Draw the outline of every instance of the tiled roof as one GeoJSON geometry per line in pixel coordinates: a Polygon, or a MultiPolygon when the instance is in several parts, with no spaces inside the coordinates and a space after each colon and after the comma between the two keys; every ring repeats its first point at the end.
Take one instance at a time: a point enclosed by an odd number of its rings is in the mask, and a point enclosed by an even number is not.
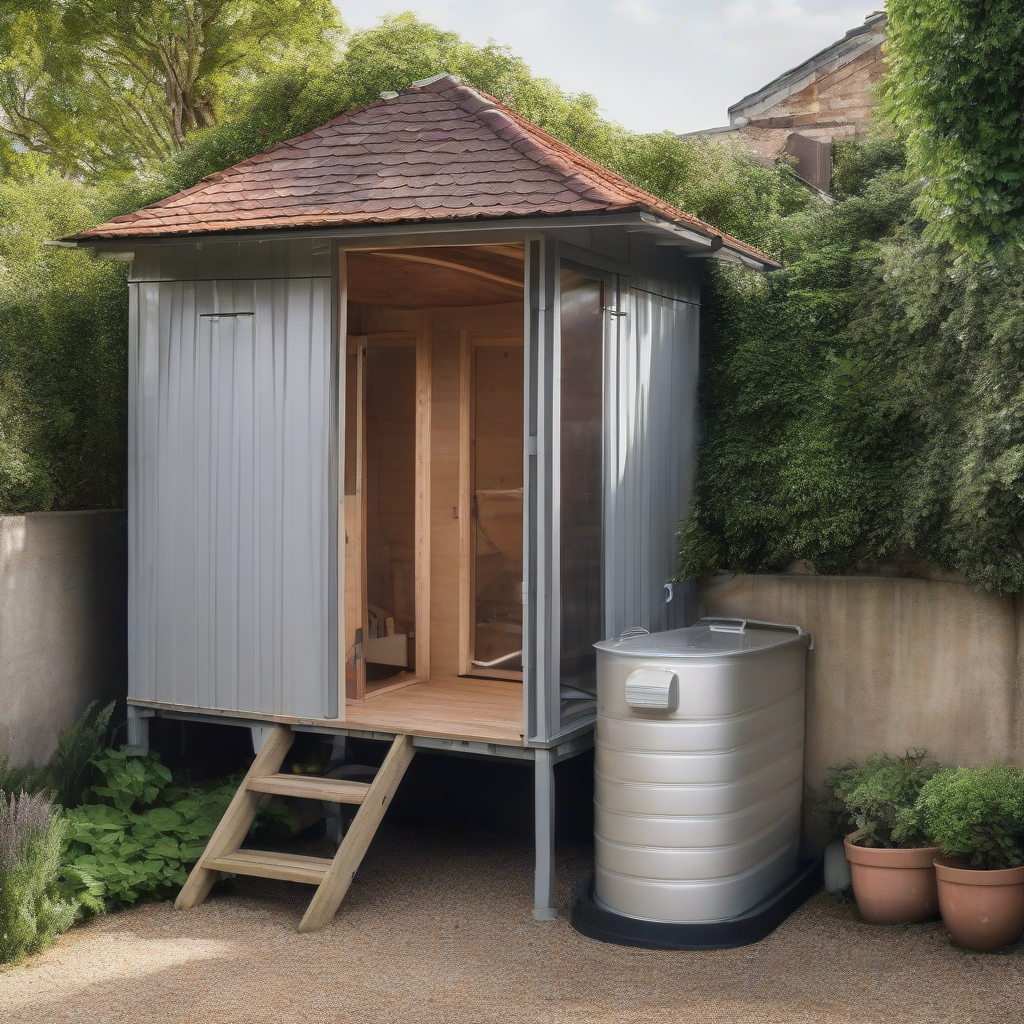
{"type": "MultiPolygon", "coordinates": [[[[497,101],[448,75],[337,116],[325,125],[209,177],[186,190],[73,237],[82,240],[177,236],[257,229],[306,228],[643,211],[704,234],[721,232],[637,187],[571,149],[497,101]]],[[[729,247],[767,261],[760,251],[723,235],[729,247]]]]}

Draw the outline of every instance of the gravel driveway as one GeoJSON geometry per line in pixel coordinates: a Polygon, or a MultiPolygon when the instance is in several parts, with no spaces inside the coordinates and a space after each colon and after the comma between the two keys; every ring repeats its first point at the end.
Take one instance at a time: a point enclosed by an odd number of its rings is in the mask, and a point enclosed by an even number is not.
{"type": "MultiPolygon", "coordinates": [[[[574,933],[565,916],[543,924],[532,920],[532,852],[523,842],[463,831],[383,827],[337,917],[321,934],[299,935],[295,929],[312,889],[297,885],[244,878],[222,887],[193,911],[174,912],[169,903],[145,906],[76,927],[46,953],[0,971],[0,1021],[39,1024],[119,1022],[274,1022],[401,1022],[405,1024],[504,1022],[819,1022],[1015,1022],[1024,1021],[1024,941],[1002,955],[969,954],[953,946],[940,923],[893,929],[860,924],[853,907],[821,892],[765,940],[755,946],[710,953],[644,951],[600,944],[574,933]]],[[[559,850],[559,907],[567,913],[576,881],[589,869],[590,850],[578,847],[559,850]]]]}

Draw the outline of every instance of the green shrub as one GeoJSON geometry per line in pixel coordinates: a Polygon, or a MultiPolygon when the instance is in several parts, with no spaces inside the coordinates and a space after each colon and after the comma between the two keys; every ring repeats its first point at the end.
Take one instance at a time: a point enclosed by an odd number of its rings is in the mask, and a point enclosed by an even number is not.
{"type": "Polygon", "coordinates": [[[897,759],[887,754],[872,754],[861,765],[854,762],[830,766],[825,788],[829,796],[826,808],[831,814],[834,825],[844,834],[857,829],[863,833],[859,842],[868,847],[909,848],[926,845],[926,838],[919,820],[913,813],[923,786],[940,769],[936,763],[927,759],[927,751],[916,749],[897,759]]]}
{"type": "Polygon", "coordinates": [[[824,574],[843,574],[870,567],[873,560],[913,557],[962,574],[979,588],[1014,594],[1024,586],[1024,389],[1024,249],[1011,247],[982,259],[967,259],[945,244],[925,238],[912,206],[919,186],[906,180],[901,166],[893,166],[891,149],[879,142],[874,155],[844,143],[839,158],[844,196],[782,219],[784,270],[763,277],[730,268],[712,270],[702,309],[702,426],[693,503],[680,534],[679,578],[699,581],[724,570],[747,573],[780,572],[802,559],[824,574]]]}
{"type": "Polygon", "coordinates": [[[1024,213],[1024,62],[1024,23],[1020,0],[888,0],[888,18],[887,80],[883,87],[886,111],[907,135],[911,174],[924,183],[919,204],[933,234],[966,246],[1021,242],[1024,213]]]}
{"type": "Polygon", "coordinates": [[[932,842],[940,847],[944,856],[963,861],[972,868],[993,869],[1016,867],[1024,863],[1024,772],[1019,768],[995,764],[985,769],[943,769],[923,786],[918,803],[919,812],[924,828],[932,842]]]}
{"type": "Polygon", "coordinates": [[[105,210],[94,193],[43,169],[21,178],[0,178],[0,512],[123,507],[126,457],[127,293],[125,265],[92,259],[85,253],[45,246],[44,242],[93,225],[105,210]]]}
{"type": "Polygon", "coordinates": [[[0,963],[7,963],[44,948],[81,916],[100,909],[93,883],[82,873],[63,870],[61,862],[61,851],[67,823],[52,807],[45,797],[23,793],[18,797],[0,792],[0,963]]]}
{"type": "Polygon", "coordinates": [[[83,805],[68,812],[68,828],[65,843],[65,862],[96,882],[103,897],[111,907],[133,903],[140,899],[163,899],[177,890],[186,880],[190,867],[197,861],[237,788],[232,782],[207,789],[191,789],[174,784],[170,770],[161,764],[157,755],[126,748],[106,751],[92,760],[99,781],[85,793],[83,805]]]}

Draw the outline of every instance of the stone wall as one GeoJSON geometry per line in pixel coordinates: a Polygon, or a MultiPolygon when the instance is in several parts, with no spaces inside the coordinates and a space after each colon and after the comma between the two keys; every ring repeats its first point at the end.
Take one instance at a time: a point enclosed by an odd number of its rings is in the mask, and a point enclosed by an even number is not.
{"type": "Polygon", "coordinates": [[[9,757],[14,765],[44,764],[53,753],[59,729],[79,716],[90,701],[119,699],[122,721],[127,690],[127,520],[123,512],[71,512],[0,516],[0,758],[9,757]]]}
{"type": "MultiPolygon", "coordinates": [[[[912,747],[925,747],[940,761],[978,767],[996,760],[1022,765],[1024,756],[1024,600],[980,592],[965,583],[908,578],[785,576],[720,577],[700,589],[699,613],[796,623],[815,632],[815,650],[808,655],[805,782],[818,789],[830,764],[878,751],[900,754],[912,747]]],[[[821,844],[821,834],[812,817],[805,812],[805,843],[810,850],[821,844]]]]}

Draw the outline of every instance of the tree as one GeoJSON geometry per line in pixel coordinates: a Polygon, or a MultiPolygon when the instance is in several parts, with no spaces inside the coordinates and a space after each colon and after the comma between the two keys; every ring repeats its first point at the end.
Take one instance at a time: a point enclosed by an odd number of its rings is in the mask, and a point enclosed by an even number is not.
{"type": "Polygon", "coordinates": [[[129,171],[143,160],[167,158],[181,149],[189,132],[216,124],[222,115],[225,94],[239,81],[251,80],[301,53],[327,52],[334,47],[342,26],[330,0],[8,0],[0,20],[0,87],[0,134],[9,146],[46,153],[62,173],[95,180],[112,171],[129,171]]]}
{"type": "Polygon", "coordinates": [[[889,114],[907,137],[910,175],[923,183],[918,208],[930,223],[931,236],[951,240],[960,246],[997,243],[1020,236],[1024,207],[1024,19],[1020,0],[888,0],[888,78],[885,90],[889,114]]]}

